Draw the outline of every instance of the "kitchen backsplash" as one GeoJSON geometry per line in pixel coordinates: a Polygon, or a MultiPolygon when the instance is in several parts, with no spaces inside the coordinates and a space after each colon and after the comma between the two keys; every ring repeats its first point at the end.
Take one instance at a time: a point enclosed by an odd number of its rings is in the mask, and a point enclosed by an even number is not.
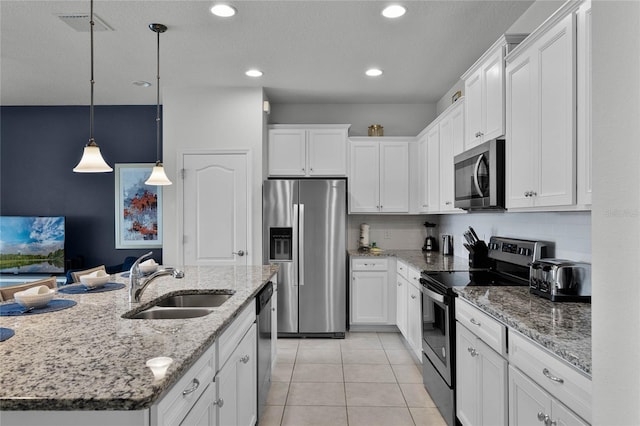
{"type": "Polygon", "coordinates": [[[435,232],[440,242],[440,234],[454,234],[454,255],[466,257],[467,253],[463,246],[463,232],[472,225],[480,238],[486,241],[493,235],[508,237],[540,240],[555,243],[555,257],[591,262],[591,212],[544,212],[538,213],[476,212],[467,214],[415,216],[349,215],[347,230],[347,248],[357,249],[361,223],[367,223],[370,227],[370,240],[383,249],[422,249],[426,235],[426,230],[422,224],[426,221],[438,223],[435,232]]]}

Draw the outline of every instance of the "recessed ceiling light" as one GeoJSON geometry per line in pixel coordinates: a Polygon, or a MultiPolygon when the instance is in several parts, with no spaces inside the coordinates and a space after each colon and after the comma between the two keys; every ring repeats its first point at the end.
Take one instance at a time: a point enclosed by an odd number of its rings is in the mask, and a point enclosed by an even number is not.
{"type": "Polygon", "coordinates": [[[150,87],[152,84],[150,82],[144,81],[135,81],[131,84],[141,87],[150,87]]]}
{"type": "Polygon", "coordinates": [[[383,73],[383,71],[377,68],[373,68],[366,70],[365,74],[368,76],[372,77],[376,77],[382,75],[383,73]]]}
{"type": "Polygon", "coordinates": [[[402,16],[406,13],[406,9],[404,6],[395,4],[394,5],[390,5],[383,9],[382,14],[384,17],[389,18],[397,18],[402,16]]]}
{"type": "Polygon", "coordinates": [[[246,70],[245,74],[250,77],[261,77],[263,74],[263,72],[257,69],[251,69],[247,71],[246,70]]]}
{"type": "Polygon", "coordinates": [[[235,8],[227,4],[214,4],[210,9],[211,13],[219,17],[231,17],[235,15],[237,11],[235,8]]]}

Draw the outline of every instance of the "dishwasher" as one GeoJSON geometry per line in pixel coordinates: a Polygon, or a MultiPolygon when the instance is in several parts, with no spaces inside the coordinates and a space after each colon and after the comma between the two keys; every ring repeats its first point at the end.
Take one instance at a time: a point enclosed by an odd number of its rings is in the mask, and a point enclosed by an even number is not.
{"type": "Polygon", "coordinates": [[[271,300],[273,292],[273,283],[269,282],[256,296],[257,331],[257,356],[258,360],[257,365],[258,403],[258,421],[259,421],[264,408],[271,383],[271,351],[272,341],[271,322],[271,310],[272,304],[271,300]]]}

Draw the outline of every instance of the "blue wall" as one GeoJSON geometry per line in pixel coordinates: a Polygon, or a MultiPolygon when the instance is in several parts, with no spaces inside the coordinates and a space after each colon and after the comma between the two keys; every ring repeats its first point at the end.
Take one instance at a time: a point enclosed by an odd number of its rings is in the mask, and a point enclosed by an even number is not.
{"type": "MultiPolygon", "coordinates": [[[[84,256],[84,266],[89,267],[102,264],[109,265],[119,264],[127,256],[139,256],[149,250],[115,250],[115,204],[114,173],[86,174],[73,173],[72,169],[78,162],[89,137],[89,106],[9,106],[0,108],[0,215],[66,216],[66,259],[84,256]]],[[[96,106],[95,112],[94,136],[106,161],[113,167],[117,163],[153,163],[156,159],[156,105],[148,106],[96,106]]],[[[161,262],[162,249],[153,249],[156,261],[161,262]]]]}

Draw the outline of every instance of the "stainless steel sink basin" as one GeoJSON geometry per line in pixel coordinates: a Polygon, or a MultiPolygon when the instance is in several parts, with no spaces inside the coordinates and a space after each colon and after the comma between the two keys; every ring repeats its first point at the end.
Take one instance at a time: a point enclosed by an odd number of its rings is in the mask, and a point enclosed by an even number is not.
{"type": "Polygon", "coordinates": [[[207,294],[199,294],[195,293],[191,294],[185,294],[175,295],[159,300],[154,306],[167,307],[188,308],[195,307],[219,307],[233,295],[234,291],[227,291],[223,293],[207,294]]]}
{"type": "Polygon", "coordinates": [[[152,308],[133,314],[126,314],[122,316],[129,319],[182,319],[195,318],[205,316],[213,312],[211,309],[203,308],[152,308]]]}

